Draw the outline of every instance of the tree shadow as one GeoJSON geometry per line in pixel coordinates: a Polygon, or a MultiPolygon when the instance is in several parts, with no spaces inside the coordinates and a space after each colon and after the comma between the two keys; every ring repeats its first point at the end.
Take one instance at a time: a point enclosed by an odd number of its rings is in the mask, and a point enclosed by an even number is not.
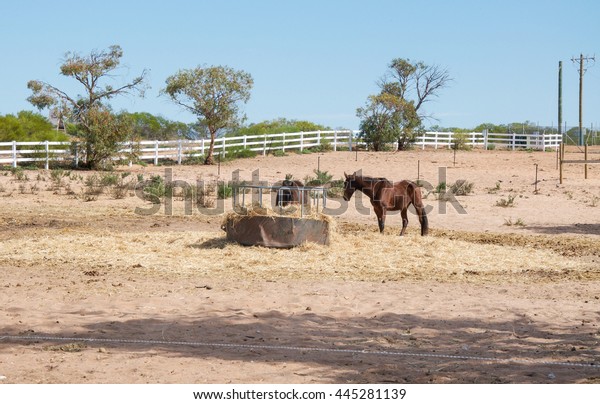
{"type": "MultiPolygon", "coordinates": [[[[289,314],[278,311],[250,312],[239,310],[196,316],[176,316],[172,318],[146,318],[117,321],[93,322],[82,325],[87,332],[65,329],[44,336],[54,338],[88,338],[86,346],[109,347],[114,351],[133,352],[155,352],[190,358],[273,363],[301,363],[314,370],[314,377],[323,382],[338,383],[571,383],[597,380],[600,375],[600,354],[595,333],[570,327],[560,328],[533,320],[527,316],[518,316],[516,321],[487,322],[476,318],[442,319],[388,312],[369,317],[320,315],[315,313],[289,314]],[[580,365],[565,365],[566,361],[580,365]]],[[[36,333],[29,332],[26,339],[1,340],[5,344],[52,344],[51,340],[36,339],[36,333]]],[[[3,326],[0,335],[18,335],[18,329],[3,326]]]]}

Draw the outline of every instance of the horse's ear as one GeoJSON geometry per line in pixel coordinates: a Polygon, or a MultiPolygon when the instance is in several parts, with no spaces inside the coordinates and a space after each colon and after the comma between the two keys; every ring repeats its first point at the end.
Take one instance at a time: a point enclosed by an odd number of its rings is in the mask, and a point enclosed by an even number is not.
{"type": "Polygon", "coordinates": [[[344,171],[344,175],[347,180],[349,178],[348,174],[345,173],[345,171],[344,171]]]}

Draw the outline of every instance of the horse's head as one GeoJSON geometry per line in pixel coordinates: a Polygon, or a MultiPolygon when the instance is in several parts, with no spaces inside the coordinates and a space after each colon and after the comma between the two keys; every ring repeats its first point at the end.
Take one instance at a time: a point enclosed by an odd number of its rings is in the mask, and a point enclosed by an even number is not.
{"type": "Polygon", "coordinates": [[[356,177],[355,173],[350,175],[349,175],[344,172],[345,177],[344,186],[344,190],[343,199],[348,202],[351,198],[356,189],[356,177]]]}

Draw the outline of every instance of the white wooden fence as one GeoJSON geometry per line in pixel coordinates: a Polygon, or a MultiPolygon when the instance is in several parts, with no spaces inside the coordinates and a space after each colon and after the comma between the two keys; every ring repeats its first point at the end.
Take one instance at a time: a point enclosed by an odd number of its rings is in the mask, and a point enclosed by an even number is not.
{"type": "MultiPolygon", "coordinates": [[[[302,151],[315,148],[324,148],[335,151],[341,149],[352,150],[357,146],[364,147],[364,143],[359,140],[357,130],[341,130],[339,131],[322,131],[226,137],[216,139],[214,147],[214,155],[224,155],[246,149],[265,155],[277,151],[302,151]]],[[[76,166],[83,155],[76,142],[14,142],[0,142],[0,164],[9,164],[16,168],[18,163],[33,162],[43,162],[47,170],[50,162],[72,160],[76,166]]],[[[208,139],[192,140],[146,141],[124,144],[119,153],[127,155],[135,155],[135,159],[152,161],[156,165],[161,160],[169,159],[180,164],[187,159],[205,155],[210,143],[208,139]]],[[[563,138],[560,134],[489,134],[485,131],[460,134],[467,145],[486,149],[497,146],[511,149],[526,148],[545,150],[549,148],[558,148],[563,138]]],[[[450,148],[455,142],[455,134],[451,132],[427,132],[422,136],[417,137],[415,145],[419,147],[450,148]]]]}
{"type": "MultiPolygon", "coordinates": [[[[529,134],[495,134],[485,131],[477,132],[463,133],[459,134],[467,145],[474,147],[482,147],[486,149],[493,147],[502,147],[514,150],[521,148],[530,149],[535,149],[544,151],[549,148],[559,149],[562,139],[562,134],[547,134],[543,133],[529,134]]],[[[451,148],[455,141],[456,134],[452,132],[426,132],[424,136],[417,137],[415,144],[423,149],[427,146],[432,146],[436,149],[442,147],[451,148]]]]}

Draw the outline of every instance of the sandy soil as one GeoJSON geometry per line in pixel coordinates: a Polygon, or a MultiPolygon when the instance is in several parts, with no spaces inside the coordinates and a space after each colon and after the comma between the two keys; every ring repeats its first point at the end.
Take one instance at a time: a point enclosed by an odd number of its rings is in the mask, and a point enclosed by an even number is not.
{"type": "MultiPolygon", "coordinates": [[[[100,173],[74,171],[57,183],[49,171],[0,172],[0,377],[0,383],[595,383],[600,382],[600,165],[590,165],[587,180],[583,180],[583,165],[566,165],[564,183],[559,185],[554,152],[471,151],[454,154],[447,150],[419,150],[401,153],[330,153],[238,160],[217,166],[119,167],[117,173],[129,172],[127,179],[160,175],[187,182],[230,180],[236,170],[241,180],[279,181],[291,172],[297,180],[312,175],[317,166],[337,178],[360,169],[367,175],[425,180],[431,235],[422,239],[418,234],[418,220],[411,214],[408,236],[398,238],[400,215],[389,215],[385,235],[379,235],[368,201],[358,198],[345,205],[338,199],[327,202],[337,226],[331,246],[307,245],[290,250],[244,247],[228,242],[220,228],[223,214],[231,210],[231,201],[217,201],[216,207],[186,214],[182,198],[174,198],[171,214],[165,213],[165,205],[149,216],[151,205],[130,191],[119,200],[109,191],[93,197],[84,195],[86,178],[100,173]],[[445,179],[449,185],[462,178],[475,184],[473,193],[445,203],[429,192],[445,179]],[[513,196],[513,207],[497,206],[513,196]],[[535,164],[539,181],[535,193],[535,164]]],[[[572,149],[569,158],[583,158],[572,149]]]]}

